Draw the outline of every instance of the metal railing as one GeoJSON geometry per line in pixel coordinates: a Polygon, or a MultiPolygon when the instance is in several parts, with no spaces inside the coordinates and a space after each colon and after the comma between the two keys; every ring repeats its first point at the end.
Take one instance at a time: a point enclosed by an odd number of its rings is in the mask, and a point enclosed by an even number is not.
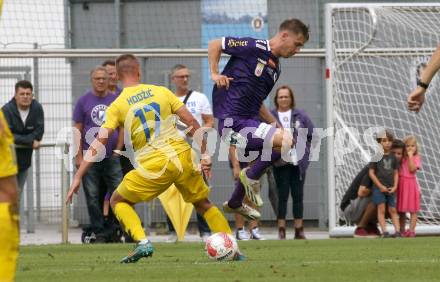
{"type": "MultiPolygon", "coordinates": [[[[163,58],[164,57],[176,57],[180,58],[185,57],[207,57],[207,49],[199,48],[174,48],[148,49],[134,48],[132,49],[12,49],[0,49],[0,58],[18,58],[16,57],[25,58],[82,58],[115,57],[124,54],[133,54],[140,57],[146,57],[150,58],[157,57],[163,58]]],[[[325,49],[322,48],[318,49],[307,48],[302,50],[294,57],[316,57],[325,58],[325,49]]],[[[227,56],[229,55],[222,54],[222,56],[227,56]]]]}
{"type": "MultiPolygon", "coordinates": [[[[26,222],[25,227],[27,233],[35,233],[35,222],[41,220],[41,190],[40,158],[40,154],[39,150],[35,150],[35,168],[31,165],[28,171],[28,175],[26,181],[26,201],[24,205],[24,199],[21,199],[20,208],[20,214],[26,216],[26,222]],[[34,194],[36,197],[36,209],[34,205],[34,194]],[[34,170],[36,175],[34,184],[34,170]],[[37,214],[35,216],[35,210],[37,214]]],[[[70,178],[68,167],[70,161],[69,156],[70,152],[70,144],[66,142],[63,143],[45,143],[40,145],[40,148],[54,148],[54,150],[59,150],[59,155],[55,152],[55,156],[59,156],[61,175],[60,183],[61,231],[62,236],[61,239],[62,243],[68,243],[68,230],[70,218],[69,217],[69,207],[64,204],[65,197],[69,188],[70,178]]],[[[31,148],[28,146],[16,145],[16,148],[31,148]]]]}

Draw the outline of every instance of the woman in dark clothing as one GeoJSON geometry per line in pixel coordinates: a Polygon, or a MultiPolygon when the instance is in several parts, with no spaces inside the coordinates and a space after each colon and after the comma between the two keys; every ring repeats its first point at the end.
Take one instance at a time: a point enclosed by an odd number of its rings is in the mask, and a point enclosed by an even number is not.
{"type": "Polygon", "coordinates": [[[281,160],[274,164],[274,174],[278,190],[278,210],[277,219],[279,231],[279,239],[286,239],[286,217],[289,192],[292,196],[293,202],[293,211],[295,235],[294,239],[305,239],[303,224],[303,192],[306,173],[309,163],[310,149],[314,125],[306,113],[302,110],[296,109],[294,95],[290,87],[286,86],[282,86],[277,89],[274,101],[276,108],[271,111],[280,124],[286,129],[290,130],[295,138],[296,142],[296,159],[292,158],[290,162],[281,160]]]}

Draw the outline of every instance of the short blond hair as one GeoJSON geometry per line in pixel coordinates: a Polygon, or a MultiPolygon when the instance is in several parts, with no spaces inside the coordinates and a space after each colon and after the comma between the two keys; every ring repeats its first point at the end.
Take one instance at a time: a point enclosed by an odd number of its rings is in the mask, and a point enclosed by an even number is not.
{"type": "Polygon", "coordinates": [[[138,60],[134,55],[130,54],[124,54],[119,56],[116,60],[116,68],[118,75],[121,79],[125,77],[127,75],[133,75],[137,74],[140,64],[138,60]]]}

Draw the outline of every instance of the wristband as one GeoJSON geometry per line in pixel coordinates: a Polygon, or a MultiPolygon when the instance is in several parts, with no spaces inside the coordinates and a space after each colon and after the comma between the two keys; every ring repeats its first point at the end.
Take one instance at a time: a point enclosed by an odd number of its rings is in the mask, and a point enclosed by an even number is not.
{"type": "Polygon", "coordinates": [[[429,87],[429,83],[425,83],[421,81],[418,81],[417,85],[425,89],[427,89],[429,87]]]}

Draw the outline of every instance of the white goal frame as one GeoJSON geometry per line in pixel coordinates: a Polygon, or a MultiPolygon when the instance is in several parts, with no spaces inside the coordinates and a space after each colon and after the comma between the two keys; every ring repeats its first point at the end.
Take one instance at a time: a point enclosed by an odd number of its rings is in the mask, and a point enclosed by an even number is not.
{"type": "MultiPolygon", "coordinates": [[[[440,3],[355,3],[338,3],[336,4],[326,4],[325,9],[325,39],[326,61],[326,95],[327,127],[331,133],[327,138],[327,153],[328,193],[329,231],[330,237],[345,237],[352,236],[355,228],[354,226],[338,226],[338,220],[337,216],[339,208],[339,204],[336,199],[335,150],[335,124],[338,122],[350,137],[352,134],[334,108],[334,96],[336,91],[334,78],[335,74],[338,70],[333,57],[335,53],[340,53],[353,54],[346,57],[340,64],[341,65],[355,56],[369,56],[373,55],[378,56],[395,56],[410,55],[416,53],[419,55],[431,55],[436,48],[419,48],[416,50],[409,48],[385,48],[381,49],[375,48],[367,48],[377,30],[374,30],[370,40],[360,48],[356,49],[343,49],[333,50],[334,45],[333,30],[333,14],[335,10],[359,8],[367,10],[370,14],[372,22],[375,29],[377,22],[375,12],[375,8],[392,7],[440,7],[440,3]]],[[[425,225],[417,224],[417,234],[425,235],[436,234],[440,234],[440,225],[425,225]]],[[[359,144],[359,148],[362,154],[369,156],[359,144]]]]}

